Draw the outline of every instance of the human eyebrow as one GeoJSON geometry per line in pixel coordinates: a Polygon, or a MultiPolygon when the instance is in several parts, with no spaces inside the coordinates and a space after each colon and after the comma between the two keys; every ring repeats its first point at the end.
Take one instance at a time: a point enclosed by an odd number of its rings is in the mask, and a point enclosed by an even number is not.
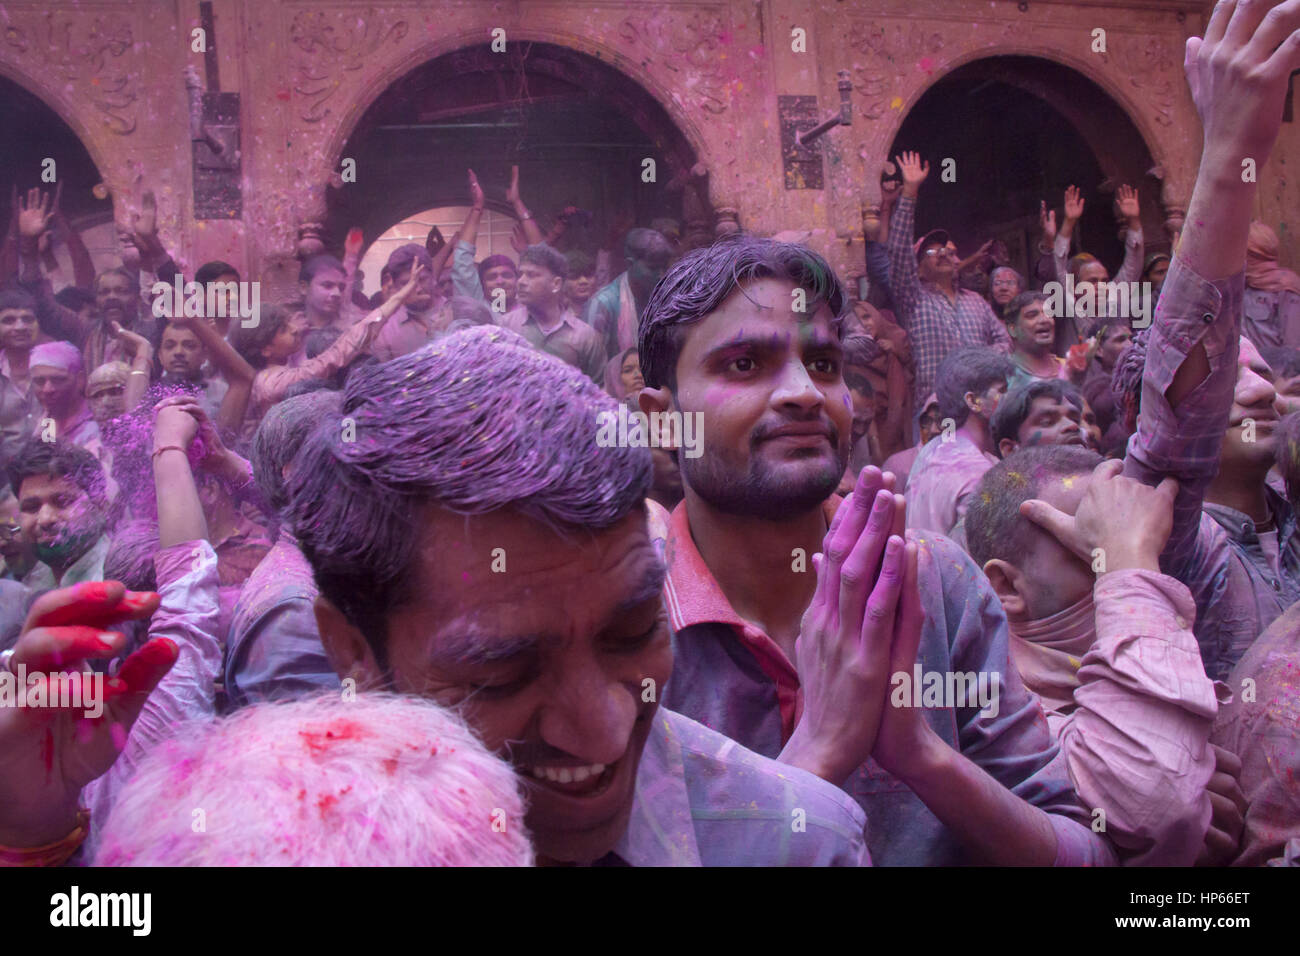
{"type": "Polygon", "coordinates": [[[647,570],[635,590],[617,604],[615,613],[624,613],[637,609],[661,595],[666,575],[666,570],[663,564],[656,559],[653,567],[647,570]]]}
{"type": "Polygon", "coordinates": [[[542,635],[528,634],[504,636],[473,626],[457,630],[439,641],[429,657],[434,664],[453,667],[466,667],[485,666],[535,653],[543,639],[542,635]]]}

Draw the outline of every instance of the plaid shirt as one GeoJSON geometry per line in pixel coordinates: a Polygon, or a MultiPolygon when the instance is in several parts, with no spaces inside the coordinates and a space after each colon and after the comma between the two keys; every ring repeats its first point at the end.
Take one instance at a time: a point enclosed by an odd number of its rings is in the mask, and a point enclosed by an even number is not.
{"type": "MultiPolygon", "coordinates": [[[[937,735],[1018,796],[1048,813],[1058,841],[1057,865],[1110,865],[1117,861],[1109,841],[1089,829],[1090,816],[1074,793],[1063,754],[1051,737],[1042,708],[1024,686],[1009,658],[1007,621],[991,585],[967,555],[949,539],[927,533],[918,539],[921,547],[920,588],[926,617],[917,661],[925,672],[987,673],[1000,682],[998,715],[985,717],[979,708],[927,707],[923,715],[937,735]]],[[[672,512],[668,531],[665,599],[674,633],[674,670],[662,703],[764,756],[777,757],[797,724],[802,692],[795,667],[769,635],[737,614],[693,543],[684,501],[672,512]]],[[[869,852],[875,865],[952,865],[969,862],[957,840],[906,785],[869,759],[843,785],[867,812],[869,852]]],[[[832,495],[824,507],[828,523],[841,499],[832,495]]]]}
{"type": "Polygon", "coordinates": [[[1125,474],[1155,486],[1167,475],[1178,479],[1172,532],[1161,558],[1161,571],[1185,583],[1196,601],[1196,632],[1207,674],[1213,679],[1222,679],[1267,622],[1243,611],[1255,604],[1250,577],[1241,573],[1224,532],[1201,512],[1206,492],[1218,469],[1223,438],[1228,425],[1236,382],[1244,272],[1212,283],[1199,277],[1175,255],[1164,284],[1147,343],[1138,431],[1130,441],[1125,461],[1125,474]],[[1198,343],[1204,345],[1211,373],[1173,409],[1165,396],[1183,362],[1198,343]]]}
{"type": "Polygon", "coordinates": [[[914,395],[918,404],[933,390],[937,368],[950,351],[961,346],[990,346],[1006,354],[1013,348],[1009,334],[983,297],[971,291],[958,289],[954,301],[935,286],[922,283],[918,275],[914,241],[915,199],[904,196],[898,200],[891,222],[887,245],[890,259],[891,289],[899,320],[909,334],[916,363],[914,395]]]}

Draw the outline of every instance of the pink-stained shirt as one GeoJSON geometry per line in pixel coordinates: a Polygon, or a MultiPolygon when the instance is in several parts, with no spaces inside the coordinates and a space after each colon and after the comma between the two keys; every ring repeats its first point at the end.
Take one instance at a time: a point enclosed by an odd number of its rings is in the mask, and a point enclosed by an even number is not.
{"type": "Polygon", "coordinates": [[[1096,640],[1081,660],[1072,704],[1052,708],[1044,701],[1048,724],[1066,756],[1071,779],[1084,805],[1105,811],[1106,834],[1121,852],[1124,865],[1191,866],[1201,850],[1212,814],[1206,786],[1215,769],[1215,757],[1208,738],[1218,707],[1214,685],[1206,675],[1192,628],[1196,607],[1186,586],[1164,574],[1130,568],[1101,575],[1094,587],[1096,640]]]}
{"type": "Polygon", "coordinates": [[[295,367],[288,365],[269,366],[258,371],[253,382],[247,422],[257,423],[272,405],[281,400],[288,389],[296,383],[311,379],[324,378],[344,368],[369,346],[383,320],[377,310],[364,320],[353,325],[323,353],[295,367]]]}
{"type": "Polygon", "coordinates": [[[116,795],[154,745],[170,736],[181,722],[215,717],[215,683],[221,673],[222,649],[218,636],[220,614],[217,557],[207,540],[195,540],[163,549],[154,556],[158,591],[162,602],[150,621],[149,638],[166,637],[178,644],[179,654],[176,662],[150,695],[126,738],[126,745],[109,771],[83,788],[81,804],[91,811],[90,833],[77,858],[84,862],[92,862],[99,828],[106,819],[116,795]]]}
{"type": "Polygon", "coordinates": [[[1238,781],[1247,802],[1243,835],[1233,866],[1300,865],[1300,605],[1294,605],[1272,623],[1240,660],[1227,681],[1235,697],[1221,707],[1213,731],[1212,742],[1238,755],[1243,766],[1238,781]]]}
{"type": "Polygon", "coordinates": [[[968,497],[974,492],[985,472],[999,461],[996,457],[981,450],[958,429],[950,439],[941,434],[926,444],[917,455],[910,472],[906,486],[906,525],[907,529],[926,530],[947,535],[966,514],[968,497]]]}

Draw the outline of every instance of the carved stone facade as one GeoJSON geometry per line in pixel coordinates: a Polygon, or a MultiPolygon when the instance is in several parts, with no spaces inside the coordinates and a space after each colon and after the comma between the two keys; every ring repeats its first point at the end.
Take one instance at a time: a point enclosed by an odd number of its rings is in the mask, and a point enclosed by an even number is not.
{"type": "MultiPolygon", "coordinates": [[[[328,189],[348,187],[337,177],[342,147],[363,114],[384,90],[422,63],[491,41],[499,28],[507,41],[555,44],[587,55],[593,70],[618,70],[657,101],[708,172],[706,202],[713,220],[689,224],[697,232],[812,230],[810,241],[850,274],[859,270],[862,214],[878,200],[877,175],[903,119],[935,80],[974,60],[1005,55],[1042,57],[1073,69],[1099,87],[1132,119],[1160,173],[1165,222],[1180,222],[1194,179],[1201,134],[1180,68],[1184,38],[1201,32],[1208,3],[1191,0],[1112,0],[1084,3],[1000,0],[422,0],[214,0],[221,91],[241,94],[243,218],[227,222],[194,221],[184,68],[204,66],[204,55],[192,50],[192,32],[202,22],[195,0],[8,0],[0,9],[0,73],[39,96],[83,141],[115,200],[131,205],[144,175],[157,192],[166,239],[190,265],[208,258],[225,258],[254,273],[288,274],[305,224],[323,221],[328,189]],[[823,189],[784,188],[779,97],[815,97],[823,118],[837,111],[836,71],[845,68],[853,80],[853,125],[833,129],[814,145],[826,163],[823,189]],[[1106,32],[1106,53],[1093,52],[1098,28],[1106,32]],[[793,40],[797,29],[807,38],[802,52],[793,40]]],[[[1290,261],[1300,254],[1289,221],[1298,189],[1286,172],[1288,161],[1300,162],[1300,134],[1289,124],[1262,179],[1260,216],[1278,226],[1290,261]]]]}

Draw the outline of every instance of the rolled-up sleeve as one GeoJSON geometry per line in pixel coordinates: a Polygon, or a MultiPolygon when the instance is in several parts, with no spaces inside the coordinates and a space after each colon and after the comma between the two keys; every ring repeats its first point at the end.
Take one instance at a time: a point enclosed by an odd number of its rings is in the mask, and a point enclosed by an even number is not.
{"type": "Polygon", "coordinates": [[[1167,275],[1147,344],[1138,432],[1131,441],[1125,460],[1125,474],[1153,486],[1169,475],[1178,480],[1173,529],[1160,561],[1162,570],[1186,583],[1196,593],[1198,587],[1184,575],[1193,560],[1204,495],[1217,472],[1222,443],[1230,415],[1237,374],[1238,340],[1245,273],[1212,283],[1201,278],[1175,256],[1167,275]],[[1198,343],[1205,348],[1210,372],[1174,409],[1166,397],[1179,369],[1198,343]]]}

